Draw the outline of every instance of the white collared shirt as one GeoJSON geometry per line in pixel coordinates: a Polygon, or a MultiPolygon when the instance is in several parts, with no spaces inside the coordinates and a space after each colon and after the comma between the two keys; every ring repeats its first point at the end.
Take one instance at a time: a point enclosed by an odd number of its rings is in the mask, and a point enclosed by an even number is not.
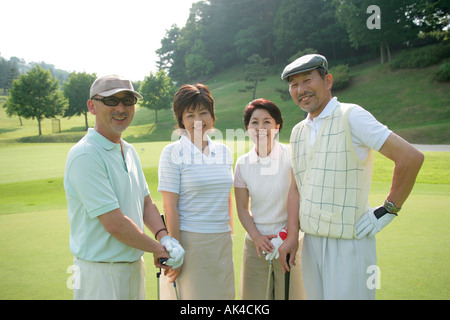
{"type": "Polygon", "coordinates": [[[202,153],[186,136],[182,136],[180,140],[167,145],[163,150],[161,154],[158,171],[159,182],[158,191],[166,191],[178,194],[178,210],[181,230],[200,233],[218,233],[232,231],[229,224],[228,199],[233,182],[232,167],[232,159],[228,147],[223,144],[214,142],[208,136],[209,156],[202,153]]]}
{"type": "Polygon", "coordinates": [[[290,147],[275,141],[274,145],[270,154],[264,158],[260,158],[257,154],[255,148],[238,158],[236,162],[234,185],[235,188],[244,188],[248,189],[250,200],[250,210],[257,228],[260,233],[265,235],[276,234],[287,224],[287,196],[291,180],[290,147]]]}
{"type": "MultiPolygon", "coordinates": [[[[357,106],[351,110],[349,116],[349,123],[351,134],[351,138],[356,152],[361,159],[365,160],[371,148],[372,149],[379,151],[388,137],[393,132],[376,120],[374,116],[371,113],[359,106],[357,106]]],[[[315,118],[311,120],[309,112],[305,122],[310,127],[310,141],[311,147],[313,146],[324,118],[329,117],[335,110],[339,103],[336,97],[333,97],[328,103],[322,112],[315,118]]]]}

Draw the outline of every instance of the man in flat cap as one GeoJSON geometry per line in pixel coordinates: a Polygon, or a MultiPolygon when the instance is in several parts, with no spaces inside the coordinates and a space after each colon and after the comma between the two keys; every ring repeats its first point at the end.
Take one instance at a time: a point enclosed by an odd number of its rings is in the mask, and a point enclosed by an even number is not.
{"type": "Polygon", "coordinates": [[[302,264],[305,290],[307,299],[375,299],[376,280],[374,274],[377,270],[375,235],[395,218],[412,189],[425,156],[410,144],[381,124],[367,111],[358,105],[339,102],[331,93],[333,78],[328,72],[327,58],[317,54],[302,56],[286,67],[282,74],[282,79],[288,82],[290,94],[295,104],[308,113],[307,117],[293,128],[290,139],[292,150],[292,182],[288,197],[288,237],[280,249],[280,260],[284,262],[284,269],[289,271],[289,265],[295,265],[294,257],[297,250],[299,228],[305,233],[302,255],[302,264]],[[383,205],[370,209],[368,202],[373,166],[374,150],[395,162],[391,188],[383,205]],[[284,257],[288,252],[291,258],[288,266],[284,257]]]}
{"type": "Polygon", "coordinates": [[[66,164],[64,180],[70,226],[70,249],[74,256],[74,299],[145,299],[145,266],[142,256],[144,252],[153,252],[155,267],[168,267],[160,265],[159,258],[169,258],[167,264],[176,268],[182,264],[184,251],[175,239],[169,236],[156,206],[151,198],[147,183],[141,167],[138,155],[133,146],[122,140],[122,135],[133,119],[137,99],[143,97],[133,89],[132,82],[113,75],[97,78],[90,88],[90,98],[87,103],[88,109],[95,117],[95,128],[90,128],[87,133],[69,152],[66,164]],[[144,225],[154,234],[159,243],[146,235],[144,231],[144,225]]]}

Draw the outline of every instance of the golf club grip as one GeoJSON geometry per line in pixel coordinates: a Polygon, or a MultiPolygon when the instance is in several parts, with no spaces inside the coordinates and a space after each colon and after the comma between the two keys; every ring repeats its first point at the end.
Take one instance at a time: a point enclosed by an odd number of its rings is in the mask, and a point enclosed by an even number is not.
{"type": "MultiPolygon", "coordinates": [[[[287,271],[285,275],[285,300],[289,300],[290,281],[290,271],[287,271]]],[[[290,269],[289,259],[290,261],[290,254],[287,254],[286,257],[286,261],[290,269]]]]}
{"type": "MultiPolygon", "coordinates": [[[[168,258],[159,258],[159,263],[163,265],[166,265],[166,261],[167,263],[168,258]]],[[[163,214],[160,214],[160,216],[164,225],[165,228],[166,226],[165,219],[163,214]]]]}

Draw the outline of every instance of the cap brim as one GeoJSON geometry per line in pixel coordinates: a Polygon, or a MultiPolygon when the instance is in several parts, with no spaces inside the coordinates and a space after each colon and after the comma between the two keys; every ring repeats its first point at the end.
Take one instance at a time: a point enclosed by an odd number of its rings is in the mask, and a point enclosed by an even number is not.
{"type": "Polygon", "coordinates": [[[123,88],[116,88],[118,89],[114,89],[98,93],[97,94],[101,96],[106,97],[113,95],[119,92],[127,91],[132,93],[138,98],[143,99],[142,95],[139,93],[135,91],[129,89],[123,88]]]}
{"type": "Polygon", "coordinates": [[[282,75],[282,80],[287,82],[289,81],[289,77],[293,75],[301,73],[306,72],[319,68],[321,66],[314,66],[314,67],[303,69],[300,68],[296,70],[297,69],[292,70],[288,73],[284,75],[282,75]]]}

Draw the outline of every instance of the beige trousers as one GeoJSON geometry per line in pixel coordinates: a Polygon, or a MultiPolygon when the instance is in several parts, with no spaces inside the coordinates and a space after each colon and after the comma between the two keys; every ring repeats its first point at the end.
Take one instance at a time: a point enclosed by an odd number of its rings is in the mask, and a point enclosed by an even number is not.
{"type": "MultiPolygon", "coordinates": [[[[240,289],[239,293],[242,300],[262,300],[266,299],[266,293],[268,281],[269,261],[265,260],[265,256],[258,257],[254,242],[246,236],[244,244],[241,273],[240,278],[240,289]]],[[[291,267],[290,278],[289,300],[302,300],[306,299],[303,283],[301,260],[301,255],[303,239],[299,240],[299,248],[295,257],[296,266],[291,267]]],[[[282,271],[280,259],[274,259],[271,277],[271,282],[269,290],[270,293],[269,300],[285,300],[285,276],[282,271]]]]}
{"type": "Polygon", "coordinates": [[[79,259],[75,257],[73,263],[73,275],[74,279],[73,284],[73,294],[74,300],[145,300],[145,264],[142,257],[137,261],[129,263],[110,263],[92,262],[79,259]]]}
{"type": "MultiPolygon", "coordinates": [[[[235,296],[235,290],[234,267],[232,252],[232,239],[230,233],[196,233],[180,231],[180,243],[183,247],[185,251],[184,261],[181,272],[176,280],[176,287],[178,294],[178,299],[183,300],[234,300],[235,296]]],[[[168,278],[161,274],[160,281],[160,298],[164,300],[167,299],[176,299],[175,290],[172,284],[168,284],[168,278]]]]}

